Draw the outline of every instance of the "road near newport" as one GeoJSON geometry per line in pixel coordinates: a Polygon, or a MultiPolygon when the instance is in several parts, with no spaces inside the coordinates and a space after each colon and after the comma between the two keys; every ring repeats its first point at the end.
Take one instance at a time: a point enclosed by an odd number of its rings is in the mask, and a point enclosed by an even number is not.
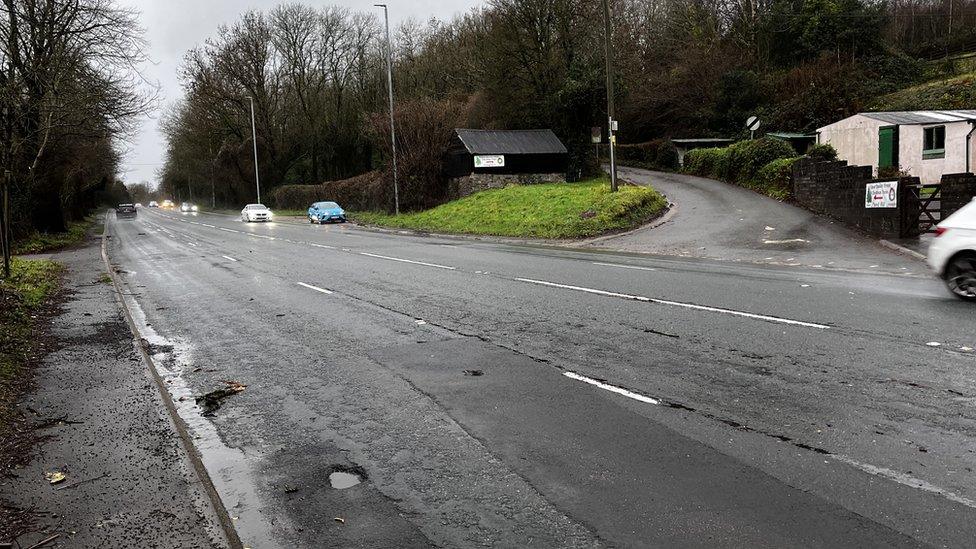
{"type": "Polygon", "coordinates": [[[142,210],[137,220],[108,220],[108,255],[123,284],[123,293],[244,545],[255,547],[676,547],[772,547],[971,546],[976,535],[976,446],[976,308],[951,299],[923,265],[873,272],[646,255],[380,233],[349,227],[291,223],[245,224],[232,216],[142,210]],[[226,386],[228,381],[247,385],[205,417],[192,398],[226,386]],[[338,470],[358,475],[364,482],[347,489],[332,488],[329,475],[338,470]]]}

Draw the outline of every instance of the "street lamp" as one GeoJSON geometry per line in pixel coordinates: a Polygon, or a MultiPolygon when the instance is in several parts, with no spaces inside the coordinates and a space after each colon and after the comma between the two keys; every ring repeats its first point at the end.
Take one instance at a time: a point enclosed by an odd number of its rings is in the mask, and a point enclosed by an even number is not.
{"type": "Polygon", "coordinates": [[[614,100],[613,60],[612,51],[611,26],[609,0],[603,0],[605,27],[606,73],[607,87],[609,154],[611,167],[611,192],[618,191],[617,170],[615,155],[615,138],[614,100]]]}
{"type": "Polygon", "coordinates": [[[386,4],[374,4],[375,7],[380,7],[384,9],[386,39],[387,67],[387,75],[389,99],[390,128],[391,132],[392,164],[395,199],[395,214],[399,215],[400,211],[399,204],[398,181],[398,174],[395,131],[394,112],[394,103],[392,73],[392,47],[390,38],[388,9],[386,4]]]}
{"type": "Polygon", "coordinates": [[[258,162],[258,156],[256,136],[256,131],[255,114],[253,97],[249,97],[250,102],[252,129],[252,135],[254,154],[254,162],[256,186],[257,203],[261,204],[260,184],[258,162]]]}

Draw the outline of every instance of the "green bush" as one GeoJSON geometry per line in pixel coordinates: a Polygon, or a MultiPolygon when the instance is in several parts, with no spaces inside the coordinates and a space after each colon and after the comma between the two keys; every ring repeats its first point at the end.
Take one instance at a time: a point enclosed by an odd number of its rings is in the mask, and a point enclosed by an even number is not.
{"type": "Polygon", "coordinates": [[[761,169],[772,161],[783,158],[788,158],[796,156],[796,152],[790,144],[783,140],[772,138],[762,138],[739,143],[747,143],[741,149],[740,153],[734,158],[736,163],[733,167],[736,171],[735,182],[742,183],[752,181],[757,177],[761,169]]]}
{"type": "Polygon", "coordinates": [[[668,170],[676,170],[678,166],[678,154],[677,149],[669,139],[658,139],[642,143],[630,144],[621,144],[616,147],[617,159],[622,162],[645,168],[668,170]]]}
{"type": "Polygon", "coordinates": [[[344,209],[357,210],[388,210],[392,208],[392,204],[388,204],[387,197],[389,193],[384,192],[381,173],[374,171],[344,180],[328,182],[318,185],[285,185],[274,190],[272,194],[272,205],[279,209],[304,210],[315,202],[328,200],[338,202],[344,209]]]}
{"type": "Polygon", "coordinates": [[[684,171],[690,174],[705,177],[718,177],[717,166],[728,154],[728,148],[701,148],[689,151],[685,156],[684,171]]]}
{"type": "Polygon", "coordinates": [[[835,148],[829,144],[817,144],[810,149],[807,153],[806,156],[812,159],[827,161],[832,161],[836,160],[838,154],[835,148]]]}
{"type": "Polygon", "coordinates": [[[792,170],[794,163],[801,157],[791,157],[787,158],[781,158],[771,161],[760,169],[756,177],[753,181],[751,188],[768,196],[781,200],[789,198],[792,194],[792,170]]]}

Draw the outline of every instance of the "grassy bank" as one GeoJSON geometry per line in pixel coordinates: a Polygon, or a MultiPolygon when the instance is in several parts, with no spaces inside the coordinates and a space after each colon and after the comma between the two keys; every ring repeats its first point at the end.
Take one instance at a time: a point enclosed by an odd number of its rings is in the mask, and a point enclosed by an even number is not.
{"type": "Polygon", "coordinates": [[[663,212],[667,205],[665,199],[651,188],[622,185],[618,193],[610,193],[607,179],[599,179],[578,183],[571,183],[512,186],[480,192],[426,211],[395,216],[373,212],[361,212],[353,214],[353,219],[366,224],[431,232],[543,238],[576,238],[593,236],[612,231],[626,230],[638,226],[663,212]]]}
{"type": "Polygon", "coordinates": [[[936,80],[931,82],[903,89],[879,98],[870,106],[872,110],[916,110],[945,109],[950,110],[971,108],[976,101],[976,72],[950,78],[936,80]]]}
{"type": "Polygon", "coordinates": [[[95,217],[89,217],[81,221],[70,223],[66,232],[58,233],[44,233],[36,232],[26,238],[13,242],[12,248],[14,255],[33,254],[57,250],[78,244],[84,239],[89,229],[94,225],[95,217]]]}
{"type": "Polygon", "coordinates": [[[62,266],[56,262],[45,260],[27,260],[14,257],[11,265],[12,269],[10,280],[0,279],[0,431],[7,424],[11,407],[16,397],[23,370],[30,360],[32,344],[38,343],[34,331],[36,320],[44,306],[60,286],[62,266]]]}

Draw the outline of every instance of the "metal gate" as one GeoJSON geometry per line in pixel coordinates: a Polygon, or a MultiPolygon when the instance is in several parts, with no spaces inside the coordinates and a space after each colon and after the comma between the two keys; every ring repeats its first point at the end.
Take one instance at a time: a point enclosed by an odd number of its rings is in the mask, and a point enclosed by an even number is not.
{"type": "Polygon", "coordinates": [[[920,205],[918,223],[918,228],[921,233],[931,233],[935,232],[936,226],[942,219],[941,197],[941,185],[937,184],[931,184],[927,185],[913,185],[910,187],[913,194],[919,201],[920,205]]]}

